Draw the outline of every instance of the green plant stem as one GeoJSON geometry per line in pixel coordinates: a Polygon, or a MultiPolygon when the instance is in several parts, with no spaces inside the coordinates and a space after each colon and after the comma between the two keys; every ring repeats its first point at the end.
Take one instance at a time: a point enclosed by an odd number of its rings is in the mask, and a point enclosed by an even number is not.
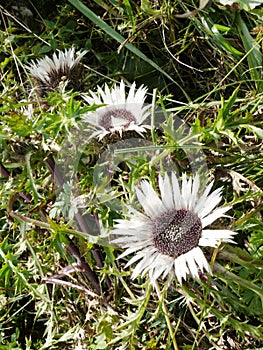
{"type": "Polygon", "coordinates": [[[184,286],[180,291],[181,294],[188,300],[187,305],[188,308],[193,318],[198,326],[197,334],[196,334],[192,348],[194,350],[195,348],[196,342],[198,335],[202,329],[203,332],[209,341],[213,345],[216,350],[220,350],[222,348],[219,348],[213,340],[208,331],[203,327],[201,326],[203,325],[202,320],[204,313],[203,311],[207,304],[203,304],[202,308],[202,314],[200,318],[198,318],[198,317],[194,310],[191,303],[194,303],[195,305],[199,304],[200,307],[203,302],[201,299],[199,302],[195,303],[194,295],[192,294],[186,286],[184,286]]]}
{"type": "Polygon", "coordinates": [[[39,199],[43,199],[43,196],[42,196],[38,193],[36,185],[34,179],[32,171],[30,162],[31,154],[32,153],[27,153],[29,154],[26,154],[25,158],[27,169],[28,174],[32,188],[33,195],[35,203],[37,203],[39,199]]]}
{"type": "Polygon", "coordinates": [[[219,278],[233,281],[239,285],[240,285],[249,290],[251,290],[259,296],[263,306],[263,293],[262,288],[251,282],[240,277],[229,271],[224,267],[218,263],[215,263],[214,266],[213,272],[217,273],[219,277],[219,278]]]}
{"type": "Polygon", "coordinates": [[[45,222],[37,220],[31,218],[13,211],[10,211],[9,214],[12,217],[17,219],[22,222],[26,222],[32,225],[33,226],[35,226],[48,229],[49,230],[55,231],[59,231],[70,234],[75,235],[75,236],[87,239],[89,243],[102,243],[98,236],[93,236],[82,232],[57,225],[56,227],[55,223],[53,227],[52,222],[53,221],[49,220],[50,223],[45,222]]]}
{"type": "Polygon", "coordinates": [[[117,343],[129,334],[132,339],[144,314],[149,301],[151,295],[152,287],[150,283],[148,283],[145,292],[144,298],[133,317],[130,317],[128,321],[117,327],[117,331],[119,331],[125,329],[124,335],[116,336],[108,345],[110,346],[117,343]]]}
{"type": "Polygon", "coordinates": [[[157,89],[154,89],[153,92],[152,105],[151,122],[151,132],[152,142],[155,143],[156,141],[156,137],[154,133],[154,128],[156,124],[155,117],[155,108],[157,92],[157,89]]]}
{"type": "MultiPolygon", "coordinates": [[[[196,334],[193,345],[192,346],[192,350],[194,350],[198,337],[199,333],[200,334],[203,324],[203,320],[207,311],[207,301],[210,294],[210,292],[209,288],[206,288],[206,291],[204,295],[200,318],[194,317],[194,318],[198,325],[197,333],[196,334]]],[[[218,245],[214,250],[211,258],[210,265],[212,271],[215,263],[215,261],[219,251],[220,244],[218,244],[218,245]]],[[[194,311],[190,304],[189,306],[188,304],[191,313],[194,315],[194,311]]],[[[211,275],[209,275],[208,278],[207,285],[209,285],[211,280],[211,275]]]]}
{"type": "Polygon", "coordinates": [[[244,266],[250,269],[255,268],[262,268],[263,266],[263,261],[259,260],[255,260],[249,255],[245,252],[241,250],[235,251],[232,246],[227,246],[219,253],[219,257],[238,264],[241,266],[244,266]]]}
{"type": "Polygon", "coordinates": [[[159,299],[162,304],[162,310],[163,310],[167,325],[172,341],[173,345],[175,350],[179,350],[178,346],[176,341],[175,334],[173,331],[169,316],[169,313],[164,301],[163,297],[162,296],[158,282],[156,280],[155,284],[155,288],[159,299]]]}

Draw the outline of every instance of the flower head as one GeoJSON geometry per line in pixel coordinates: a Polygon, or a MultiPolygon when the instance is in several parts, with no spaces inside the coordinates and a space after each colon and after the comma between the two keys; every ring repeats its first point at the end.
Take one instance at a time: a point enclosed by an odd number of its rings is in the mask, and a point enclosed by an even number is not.
{"type": "Polygon", "coordinates": [[[144,179],[136,189],[137,197],[143,209],[144,213],[138,211],[129,206],[128,220],[119,219],[112,233],[120,237],[111,241],[127,249],[118,257],[121,258],[133,253],[135,254],[125,266],[129,266],[140,260],[133,271],[132,278],[149,273],[152,285],[161,274],[163,278],[171,274],[176,276],[180,284],[187,274],[199,279],[199,268],[202,272],[205,270],[210,273],[210,267],[200,247],[216,247],[221,241],[235,243],[231,240],[236,233],[230,230],[220,229],[213,230],[206,227],[226,213],[231,207],[222,207],[216,208],[222,197],[220,188],[210,193],[213,182],[208,185],[204,191],[200,194],[200,180],[198,175],[188,178],[183,174],[181,186],[174,172],[170,176],[166,173],[163,177],[159,175],[159,186],[161,197],[156,193],[150,183],[144,179]]]}
{"type": "Polygon", "coordinates": [[[26,67],[31,75],[36,86],[38,92],[41,96],[47,91],[51,91],[58,90],[60,84],[66,81],[70,84],[72,88],[79,85],[80,79],[81,68],[79,64],[80,60],[88,51],[83,51],[76,54],[77,55],[75,58],[75,48],[73,47],[63,52],[59,50],[58,54],[54,53],[51,59],[47,56],[32,63],[26,67]]]}
{"type": "Polygon", "coordinates": [[[84,121],[88,123],[92,132],[91,137],[96,137],[100,140],[105,136],[109,134],[119,133],[122,137],[122,133],[128,131],[134,131],[141,134],[151,127],[148,125],[143,125],[144,122],[149,115],[149,105],[143,105],[146,97],[147,88],[141,85],[136,92],[136,86],[135,81],[131,86],[127,97],[126,98],[125,87],[123,80],[118,86],[116,83],[111,91],[109,87],[106,83],[104,92],[99,86],[98,89],[97,94],[92,91],[89,91],[89,95],[85,94],[83,97],[88,104],[91,105],[95,104],[99,105],[103,104],[104,106],[97,108],[95,112],[90,112],[84,117],[84,121]]]}

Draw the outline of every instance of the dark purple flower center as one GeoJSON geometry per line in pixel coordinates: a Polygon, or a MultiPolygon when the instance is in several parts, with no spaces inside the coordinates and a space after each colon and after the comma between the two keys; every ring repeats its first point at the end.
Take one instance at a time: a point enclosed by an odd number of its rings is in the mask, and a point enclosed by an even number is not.
{"type": "Polygon", "coordinates": [[[124,119],[123,120],[122,128],[127,128],[132,122],[136,123],[137,121],[133,114],[129,111],[125,109],[120,108],[116,108],[108,111],[100,117],[99,122],[100,126],[101,126],[108,131],[113,127],[112,120],[112,118],[124,119]]]}
{"type": "Polygon", "coordinates": [[[202,230],[202,225],[201,221],[197,215],[193,212],[185,209],[180,209],[178,210],[171,210],[165,213],[161,216],[153,220],[152,235],[152,239],[154,247],[161,253],[175,258],[189,251],[198,245],[201,236],[202,230]]]}

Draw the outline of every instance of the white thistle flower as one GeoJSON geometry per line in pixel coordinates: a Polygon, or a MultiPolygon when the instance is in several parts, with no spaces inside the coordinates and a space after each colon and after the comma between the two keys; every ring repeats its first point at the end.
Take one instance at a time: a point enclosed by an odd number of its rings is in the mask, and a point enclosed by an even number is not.
{"type": "Polygon", "coordinates": [[[36,62],[32,61],[26,68],[31,75],[35,83],[37,89],[40,95],[43,95],[45,91],[49,90],[53,91],[58,89],[61,83],[65,82],[65,81],[69,82],[73,85],[79,85],[80,74],[81,70],[79,64],[80,61],[87,51],[77,52],[75,58],[75,48],[73,47],[64,52],[59,50],[57,55],[55,52],[51,58],[47,56],[41,59],[38,59],[36,62]]]}
{"type": "Polygon", "coordinates": [[[146,97],[147,88],[142,85],[136,90],[136,86],[135,81],[131,86],[127,97],[126,98],[125,85],[122,80],[119,85],[115,84],[111,90],[106,83],[104,92],[99,86],[96,94],[95,92],[89,90],[89,95],[83,94],[84,100],[90,105],[96,104],[97,105],[106,105],[97,108],[95,112],[90,112],[83,117],[84,121],[90,125],[91,134],[90,138],[97,137],[100,142],[106,135],[111,134],[119,133],[122,138],[122,132],[134,131],[141,135],[148,129],[150,129],[150,125],[143,124],[150,113],[149,111],[150,105],[143,105],[146,97]]]}
{"type": "Polygon", "coordinates": [[[166,173],[163,177],[159,175],[159,186],[161,199],[147,180],[143,180],[136,189],[137,197],[145,213],[140,212],[129,206],[128,220],[119,219],[111,234],[119,236],[111,242],[127,249],[118,257],[122,258],[131,254],[135,254],[126,265],[127,267],[140,260],[133,271],[132,278],[148,273],[153,286],[158,277],[176,276],[180,285],[189,273],[193,278],[199,278],[199,270],[211,273],[210,266],[200,247],[216,247],[221,241],[235,243],[231,240],[236,233],[225,229],[219,229],[213,230],[206,227],[226,213],[232,207],[222,207],[216,208],[222,197],[220,188],[210,193],[213,183],[212,181],[201,194],[200,191],[200,180],[198,175],[187,180],[186,174],[183,173],[181,187],[174,172],[170,176],[166,173]]]}

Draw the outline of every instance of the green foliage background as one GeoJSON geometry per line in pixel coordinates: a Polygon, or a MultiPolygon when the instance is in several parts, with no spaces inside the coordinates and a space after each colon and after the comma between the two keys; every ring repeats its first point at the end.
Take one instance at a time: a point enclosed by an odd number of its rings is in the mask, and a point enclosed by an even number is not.
{"type": "MultiPolygon", "coordinates": [[[[175,349],[242,349],[259,349],[263,347],[263,287],[263,230],[262,217],[263,157],[262,153],[263,123],[262,58],[263,6],[250,6],[249,0],[223,5],[212,0],[201,11],[194,11],[200,6],[196,1],[153,1],[147,0],[45,1],[21,2],[30,10],[32,15],[17,12],[9,1],[4,1],[0,8],[0,72],[1,76],[0,107],[0,138],[1,160],[0,217],[0,349],[175,349]],[[191,168],[178,140],[179,130],[172,130],[172,118],[176,117],[186,121],[190,129],[190,136],[201,144],[209,170],[215,179],[215,187],[224,186],[224,202],[232,205],[231,218],[217,224],[237,231],[236,246],[225,245],[214,251],[207,251],[214,274],[197,282],[190,279],[180,287],[174,281],[168,289],[165,282],[161,280],[159,292],[151,289],[146,278],[130,281],[131,272],[123,267],[126,261],[116,261],[119,251],[77,228],[73,221],[67,221],[70,188],[64,188],[65,197],[56,197],[53,160],[60,157],[65,140],[74,140],[71,129],[79,125],[82,115],[88,110],[77,92],[65,89],[58,92],[51,92],[42,100],[31,93],[32,82],[25,68],[29,62],[52,54],[57,49],[63,50],[72,47],[88,50],[82,61],[84,66],[83,91],[94,90],[99,86],[122,80],[146,85],[154,94],[156,104],[168,115],[163,135],[151,134],[155,147],[166,147],[163,156],[171,156],[180,171],[190,173],[191,168]],[[77,263],[83,268],[74,272],[65,271],[77,263]],[[190,16],[180,16],[192,11],[190,16]]],[[[92,214],[107,227],[112,227],[114,219],[120,217],[120,213],[105,204],[116,196],[131,202],[135,199],[131,189],[143,176],[154,182],[156,171],[146,158],[140,157],[136,163],[127,163],[127,169],[117,179],[111,193],[104,194],[99,203],[93,199],[100,190],[92,183],[96,157],[102,146],[95,143],[82,153],[76,172],[80,194],[86,195],[89,204],[86,215],[92,214]],[[124,180],[130,174],[129,182],[124,180]]]]}

